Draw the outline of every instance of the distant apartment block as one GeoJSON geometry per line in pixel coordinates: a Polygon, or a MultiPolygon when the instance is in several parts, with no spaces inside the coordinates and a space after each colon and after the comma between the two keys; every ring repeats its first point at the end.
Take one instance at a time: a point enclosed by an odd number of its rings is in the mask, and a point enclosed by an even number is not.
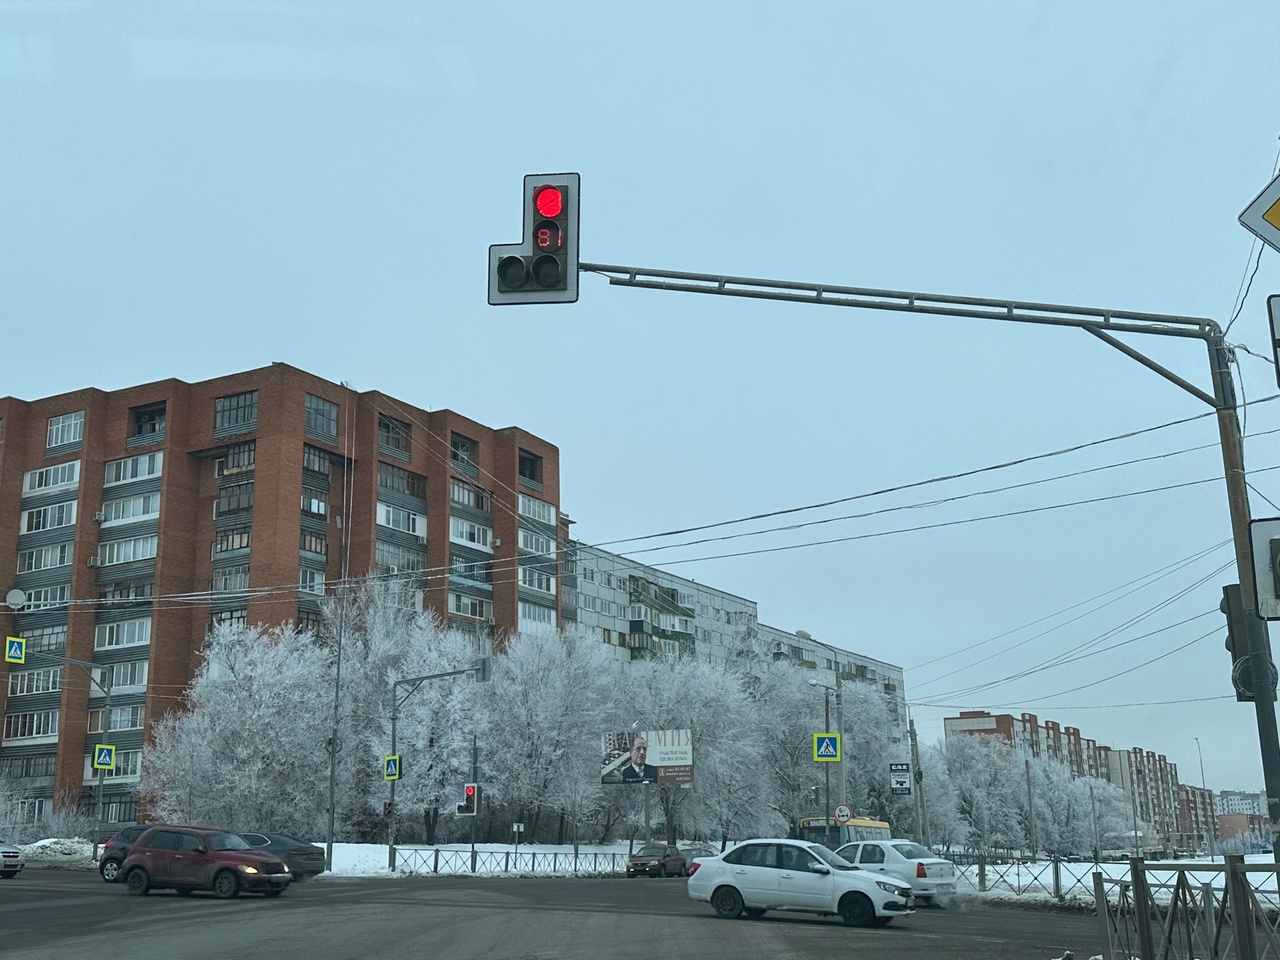
{"type": "Polygon", "coordinates": [[[1263,817],[1268,816],[1265,791],[1257,792],[1231,791],[1226,790],[1216,793],[1216,807],[1218,815],[1249,815],[1263,817]]]}

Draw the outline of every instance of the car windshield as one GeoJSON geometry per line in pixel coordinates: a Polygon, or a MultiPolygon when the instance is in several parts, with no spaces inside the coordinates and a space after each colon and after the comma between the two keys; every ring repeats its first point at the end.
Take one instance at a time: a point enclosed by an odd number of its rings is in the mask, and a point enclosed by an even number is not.
{"type": "Polygon", "coordinates": [[[659,857],[663,855],[665,851],[665,848],[658,846],[648,846],[641,849],[637,855],[647,857],[659,857]]]}
{"type": "Polygon", "coordinates": [[[823,861],[836,869],[845,870],[853,870],[857,868],[841,856],[823,845],[814,843],[807,845],[807,849],[823,861]]]}
{"type": "Polygon", "coordinates": [[[928,849],[918,844],[911,842],[894,843],[892,845],[904,858],[911,859],[927,859],[936,858],[936,855],[928,849]]]}
{"type": "Polygon", "coordinates": [[[210,849],[215,850],[244,850],[251,849],[251,845],[246,842],[240,835],[232,833],[216,833],[208,835],[206,839],[210,849]]]}

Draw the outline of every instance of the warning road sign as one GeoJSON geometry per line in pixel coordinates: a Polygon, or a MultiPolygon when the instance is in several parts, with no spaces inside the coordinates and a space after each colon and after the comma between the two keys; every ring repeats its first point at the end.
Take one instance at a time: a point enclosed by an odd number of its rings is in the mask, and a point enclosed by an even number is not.
{"type": "Polygon", "coordinates": [[[841,758],[840,753],[840,737],[839,733],[824,732],[813,734],[813,760],[817,762],[839,762],[841,758]]]}

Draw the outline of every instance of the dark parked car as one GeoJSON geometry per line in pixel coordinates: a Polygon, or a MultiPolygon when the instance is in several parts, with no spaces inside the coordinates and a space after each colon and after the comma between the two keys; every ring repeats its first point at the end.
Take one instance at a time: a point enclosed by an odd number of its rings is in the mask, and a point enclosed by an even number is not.
{"type": "Polygon", "coordinates": [[[687,866],[684,854],[672,845],[649,844],[643,847],[628,858],[626,872],[628,877],[634,877],[643,874],[656,877],[675,876],[687,876],[687,866]]]}
{"type": "Polygon", "coordinates": [[[237,834],[205,827],[159,826],[148,829],[133,844],[121,868],[120,874],[130,895],[143,895],[156,888],[171,888],[183,896],[195,890],[210,890],[220,898],[232,898],[243,892],[259,892],[268,897],[278,897],[288,885],[292,876],[288,866],[276,857],[255,850],[237,834]]]}
{"type": "Polygon", "coordinates": [[[326,870],[326,857],[324,848],[287,835],[256,832],[242,832],[238,834],[256,850],[267,853],[280,859],[289,867],[295,882],[322,873],[326,870]]]}
{"type": "Polygon", "coordinates": [[[104,844],[99,860],[99,872],[105,882],[115,882],[119,879],[120,867],[127,856],[131,846],[144,832],[156,824],[137,824],[123,828],[104,844]]]}
{"type": "Polygon", "coordinates": [[[697,865],[695,861],[699,858],[708,858],[717,856],[718,852],[708,847],[700,845],[685,847],[683,852],[686,862],[686,875],[690,875],[697,869],[697,865]]]}

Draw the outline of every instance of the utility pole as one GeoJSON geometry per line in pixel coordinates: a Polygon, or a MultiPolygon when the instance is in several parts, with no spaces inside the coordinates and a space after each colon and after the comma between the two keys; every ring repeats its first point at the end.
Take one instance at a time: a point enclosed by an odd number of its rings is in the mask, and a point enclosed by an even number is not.
{"type": "Polygon", "coordinates": [[[923,784],[924,779],[921,765],[914,719],[908,717],[908,727],[911,755],[913,786],[914,784],[917,841],[927,848],[932,849],[931,836],[923,784]]]}
{"type": "Polygon", "coordinates": [[[1030,757],[1024,757],[1024,764],[1028,803],[1028,820],[1030,844],[1030,853],[1033,860],[1037,859],[1037,851],[1038,847],[1036,835],[1030,757]]]}
{"type": "Polygon", "coordinates": [[[1253,582],[1249,528],[1250,515],[1236,396],[1229,366],[1233,354],[1218,323],[1213,319],[1012,300],[1005,300],[652,269],[580,262],[580,270],[606,275],[609,285],[940,316],[1041,324],[1082,329],[1212,407],[1216,413],[1239,581],[1246,618],[1249,623],[1248,655],[1274,858],[1280,863],[1280,736],[1277,731],[1266,622],[1259,618],[1253,582]],[[1121,333],[1201,340],[1207,347],[1212,390],[1208,393],[1116,337],[1121,333]]]}

